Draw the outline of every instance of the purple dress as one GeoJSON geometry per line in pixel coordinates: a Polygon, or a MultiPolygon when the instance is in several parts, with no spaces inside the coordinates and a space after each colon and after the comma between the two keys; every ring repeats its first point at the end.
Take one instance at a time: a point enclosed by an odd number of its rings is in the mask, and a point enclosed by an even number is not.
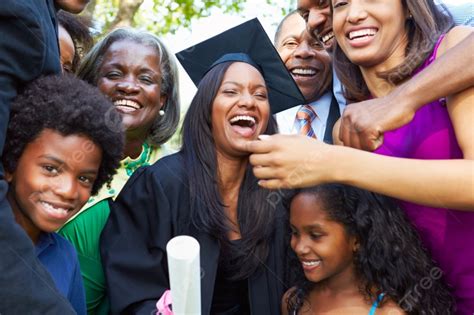
{"type": "MultiPolygon", "coordinates": [[[[446,281],[453,287],[457,305],[457,314],[474,314],[474,212],[459,211],[445,208],[436,208],[400,201],[401,206],[417,229],[425,245],[430,251],[434,259],[438,262],[444,273],[446,281]]],[[[422,159],[439,159],[443,160],[463,158],[463,154],[457,142],[452,124],[444,100],[439,100],[421,107],[416,113],[413,120],[408,124],[394,131],[384,133],[384,144],[374,152],[384,155],[403,158],[422,159]]],[[[431,55],[417,71],[419,72],[434,61],[438,47],[444,36],[441,35],[431,55]]],[[[421,193],[425,188],[421,183],[418,187],[421,193]]]]}

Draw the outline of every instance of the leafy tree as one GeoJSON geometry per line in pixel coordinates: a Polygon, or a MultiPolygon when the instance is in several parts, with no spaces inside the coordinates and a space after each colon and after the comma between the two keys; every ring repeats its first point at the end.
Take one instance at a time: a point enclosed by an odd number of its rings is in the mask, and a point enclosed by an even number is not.
{"type": "MultiPolygon", "coordinates": [[[[211,15],[212,10],[217,8],[226,12],[241,12],[246,0],[177,0],[173,1],[169,0],[91,0],[83,14],[97,22],[101,34],[104,34],[116,27],[132,26],[138,26],[146,29],[156,34],[161,34],[174,33],[177,29],[190,26],[193,20],[211,15]]],[[[275,0],[264,0],[268,3],[272,3],[275,0]]]]}

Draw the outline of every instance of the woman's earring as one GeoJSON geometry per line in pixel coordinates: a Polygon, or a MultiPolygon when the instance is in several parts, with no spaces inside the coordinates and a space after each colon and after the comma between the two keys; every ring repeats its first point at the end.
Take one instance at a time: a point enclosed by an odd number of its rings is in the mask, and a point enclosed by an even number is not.
{"type": "Polygon", "coordinates": [[[164,116],[165,115],[165,111],[164,110],[160,110],[159,113],[160,116],[164,116]]]}

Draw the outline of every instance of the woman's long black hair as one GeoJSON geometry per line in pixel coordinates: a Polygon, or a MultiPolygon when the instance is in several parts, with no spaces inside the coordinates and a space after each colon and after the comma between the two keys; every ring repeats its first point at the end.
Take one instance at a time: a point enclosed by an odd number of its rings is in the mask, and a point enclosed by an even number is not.
{"type": "MultiPolygon", "coordinates": [[[[417,232],[408,220],[402,210],[389,198],[357,188],[338,184],[326,184],[298,191],[297,194],[307,194],[315,197],[330,219],[340,223],[344,226],[347,234],[356,237],[359,242],[359,248],[354,255],[355,270],[361,282],[360,292],[370,301],[374,301],[379,293],[383,293],[402,308],[407,314],[451,314],[454,310],[454,301],[447,286],[443,281],[442,272],[433,261],[427,251],[423,246],[417,232]]],[[[300,263],[296,262],[292,266],[297,277],[294,290],[288,295],[288,310],[299,309],[314,285],[304,277],[300,263]]]]}
{"type": "MultiPolygon", "coordinates": [[[[198,86],[198,90],[190,105],[183,123],[182,135],[183,139],[181,152],[184,156],[185,165],[189,180],[191,204],[191,217],[192,223],[195,227],[212,235],[218,239],[221,246],[221,258],[231,265],[232,272],[228,277],[232,279],[244,279],[254,272],[265,260],[268,254],[269,242],[274,227],[275,211],[267,200],[268,192],[259,187],[250,166],[248,166],[239,192],[238,209],[238,220],[241,236],[241,240],[238,250],[230,250],[230,242],[227,236],[232,227],[229,220],[224,212],[224,204],[218,188],[218,168],[215,144],[212,134],[212,125],[211,118],[213,102],[227,70],[233,62],[225,62],[214,67],[203,77],[198,86]]],[[[277,130],[275,119],[271,115],[264,134],[274,134],[277,130]]]]}

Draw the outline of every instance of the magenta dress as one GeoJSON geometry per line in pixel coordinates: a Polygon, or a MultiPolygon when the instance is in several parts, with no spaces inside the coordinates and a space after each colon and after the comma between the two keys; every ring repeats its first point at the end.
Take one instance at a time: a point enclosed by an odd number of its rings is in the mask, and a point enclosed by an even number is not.
{"type": "MultiPolygon", "coordinates": [[[[400,201],[401,206],[417,229],[424,243],[440,266],[444,273],[446,281],[453,287],[457,305],[457,314],[474,314],[474,212],[459,211],[445,208],[436,208],[400,201]]],[[[416,113],[413,120],[409,124],[393,131],[384,134],[384,144],[374,152],[384,155],[403,158],[422,159],[439,159],[443,160],[463,158],[463,154],[457,142],[452,124],[444,100],[439,100],[421,107],[416,113]]],[[[444,36],[441,35],[431,55],[417,71],[419,72],[434,61],[438,47],[444,36]]],[[[424,189],[424,184],[419,184],[418,188],[421,193],[424,189]]]]}

